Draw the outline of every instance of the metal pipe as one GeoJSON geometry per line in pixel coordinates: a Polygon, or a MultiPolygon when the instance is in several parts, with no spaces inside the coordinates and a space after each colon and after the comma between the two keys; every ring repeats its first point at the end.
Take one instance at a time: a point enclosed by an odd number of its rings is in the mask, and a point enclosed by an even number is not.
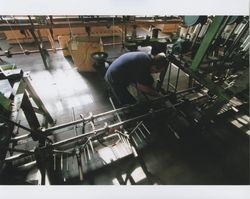
{"type": "Polygon", "coordinates": [[[55,172],[56,169],[56,154],[53,154],[53,168],[55,172]]]}
{"type": "Polygon", "coordinates": [[[93,145],[91,139],[89,139],[89,141],[92,153],[93,155],[95,153],[93,145]]]}
{"type": "MultiPolygon", "coordinates": [[[[104,127],[94,130],[96,131],[91,131],[85,134],[83,134],[70,138],[57,142],[52,144],[52,146],[57,147],[83,138],[91,135],[96,134],[95,137],[97,134],[100,135],[104,133],[102,132],[108,129],[113,128],[133,122],[137,120],[141,120],[144,119],[149,116],[153,114],[154,113],[149,112],[149,113],[144,114],[140,116],[135,117],[118,123],[106,126],[106,124],[104,127]]],[[[166,108],[162,108],[155,111],[153,112],[156,113],[162,112],[166,110],[166,108]]],[[[181,103],[179,103],[175,105],[179,105],[181,103]]]]}
{"type": "Polygon", "coordinates": [[[20,136],[19,136],[12,138],[11,137],[11,142],[15,142],[21,140],[31,137],[30,134],[25,134],[20,136]]]}
{"type": "Polygon", "coordinates": [[[67,154],[66,161],[66,170],[69,171],[69,162],[68,158],[69,158],[67,154]]]}
{"type": "MultiPolygon", "coordinates": [[[[135,105],[131,105],[127,106],[114,110],[109,111],[102,113],[90,116],[91,117],[82,118],[84,119],[79,119],[75,121],[70,122],[60,125],[55,126],[47,129],[42,129],[43,132],[46,133],[60,129],[65,128],[69,126],[75,125],[83,122],[88,122],[92,121],[92,120],[97,118],[100,117],[110,114],[120,111],[127,110],[132,108],[136,106],[136,103],[135,105]]],[[[50,135],[49,133],[48,135],[50,135]]]]}
{"type": "Polygon", "coordinates": [[[142,125],[148,134],[151,135],[150,131],[148,129],[144,124],[143,122],[142,125]]]}
{"type": "Polygon", "coordinates": [[[74,155],[72,154],[74,153],[65,151],[57,150],[53,150],[54,153],[63,154],[70,155],[74,155]]]}
{"type": "Polygon", "coordinates": [[[202,24],[198,24],[199,27],[197,28],[199,28],[195,36],[195,37],[192,42],[191,49],[193,48],[195,44],[202,29],[203,25],[202,24]]]}
{"type": "Polygon", "coordinates": [[[34,154],[34,150],[28,151],[28,150],[13,148],[14,149],[10,148],[8,150],[10,151],[23,153],[26,154],[34,154]]]}
{"type": "Polygon", "coordinates": [[[112,42],[110,43],[104,43],[103,46],[109,46],[118,45],[122,45],[122,42],[112,42]]]}
{"type": "Polygon", "coordinates": [[[85,163],[86,165],[88,161],[87,157],[87,154],[85,153],[87,153],[85,148],[84,147],[83,152],[85,163]]]}
{"type": "MultiPolygon", "coordinates": [[[[111,97],[109,97],[109,100],[111,104],[113,109],[116,110],[117,110],[115,106],[111,97]]],[[[121,122],[122,121],[117,111],[115,113],[117,117],[119,122],[121,122]]]]}
{"type": "Polygon", "coordinates": [[[170,83],[169,82],[169,87],[170,87],[174,90],[175,90],[175,86],[170,83]]]}
{"type": "Polygon", "coordinates": [[[24,154],[19,154],[5,158],[5,160],[3,161],[8,162],[13,161],[27,157],[31,155],[32,154],[26,154],[28,153],[24,154]]]}
{"type": "Polygon", "coordinates": [[[79,154],[75,155],[77,156],[77,160],[78,168],[79,171],[80,181],[83,181],[84,179],[84,174],[82,166],[81,157],[81,155],[79,154]]]}
{"type": "MultiPolygon", "coordinates": [[[[132,21],[124,22],[120,20],[116,20],[115,23],[117,25],[123,24],[132,25],[146,25],[165,24],[174,24],[182,22],[179,20],[181,19],[171,19],[164,21],[163,20],[159,21],[154,21],[146,19],[145,20],[137,21],[132,21]]],[[[94,21],[84,22],[84,23],[81,21],[70,21],[71,26],[72,28],[76,27],[97,26],[105,26],[110,25],[111,22],[107,20],[108,21],[94,21]]],[[[66,28],[68,27],[68,23],[64,21],[68,20],[66,19],[65,18],[63,22],[55,22],[55,18],[53,24],[43,24],[33,23],[35,29],[47,29],[52,27],[53,28],[66,28]]],[[[29,21],[25,21],[25,23],[21,24],[11,24],[13,30],[19,30],[26,29],[30,29],[31,27],[30,23],[27,22],[29,21]]],[[[9,31],[9,27],[8,24],[1,24],[0,29],[0,31],[9,31]]]]}
{"type": "MultiPolygon", "coordinates": [[[[25,135],[19,136],[19,139],[21,136],[21,140],[22,139],[32,136],[31,135],[32,133],[34,137],[35,136],[40,139],[48,140],[50,142],[52,141],[44,135],[39,133],[38,134],[38,130],[36,131],[32,129],[30,129],[24,126],[9,119],[4,117],[5,116],[0,115],[0,118],[4,119],[5,121],[17,126],[21,128],[30,132],[31,134],[27,134],[25,135]]],[[[10,140],[13,141],[13,140],[14,139],[10,140]]],[[[16,141],[15,139],[14,141],[16,141]]]]}
{"type": "MultiPolygon", "coordinates": [[[[74,107],[72,107],[72,114],[73,120],[77,119],[75,118],[75,114],[74,107]]],[[[74,127],[75,136],[79,135],[78,134],[77,129],[75,124],[74,126],[73,129],[74,127]]]]}
{"type": "Polygon", "coordinates": [[[63,171],[64,162],[63,161],[63,154],[61,154],[60,158],[61,162],[60,160],[61,166],[61,170],[63,171]]]}
{"type": "MultiPolygon", "coordinates": [[[[23,52],[9,52],[11,56],[16,55],[23,55],[23,54],[27,55],[35,53],[40,53],[40,51],[38,50],[26,50],[23,52]]],[[[62,48],[56,48],[55,50],[57,51],[61,50],[65,50],[62,48]]],[[[53,51],[53,49],[44,49],[48,51],[53,51]]],[[[6,54],[0,54],[0,56],[6,56],[6,54]]]]}
{"type": "MultiPolygon", "coordinates": [[[[51,127],[47,129],[42,129],[41,132],[46,134],[46,136],[48,136],[52,134],[51,132],[54,131],[68,127],[74,125],[84,122],[88,122],[99,117],[100,117],[117,112],[121,111],[128,110],[137,106],[137,104],[133,104],[135,105],[131,105],[116,109],[117,110],[112,110],[102,113],[94,115],[93,115],[90,117],[83,118],[78,120],[66,123],[52,127],[51,127]]],[[[11,139],[11,142],[15,142],[21,140],[31,137],[31,135],[29,134],[25,134],[11,139]]],[[[190,88],[177,92],[176,95],[182,94],[193,90],[197,89],[197,87],[194,87],[190,88]]],[[[151,102],[153,103],[158,101],[163,100],[171,96],[170,94],[156,99],[153,99],[151,102]]],[[[36,132],[33,130],[18,124],[14,123],[14,125],[16,125],[30,132],[36,132]]],[[[12,122],[11,120],[10,122],[12,122]]]]}
{"type": "Polygon", "coordinates": [[[87,143],[86,148],[88,156],[88,159],[91,160],[91,156],[88,144],[87,143]]]}
{"type": "Polygon", "coordinates": [[[143,122],[142,120],[141,122],[139,122],[136,126],[129,134],[130,135],[132,135],[143,122]]]}
{"type": "MultiPolygon", "coordinates": [[[[60,125],[48,128],[49,129],[42,129],[42,132],[46,133],[60,129],[70,126],[78,124],[84,122],[89,122],[99,117],[100,117],[117,112],[121,111],[128,110],[137,106],[137,104],[135,104],[127,106],[112,110],[102,113],[94,115],[92,115],[88,117],[74,121],[70,122],[60,125]]],[[[153,103],[167,98],[171,96],[172,95],[165,95],[165,96],[158,98],[152,100],[151,102],[153,103]]],[[[47,134],[45,135],[49,135],[51,134],[47,134]]]]}
{"type": "Polygon", "coordinates": [[[142,129],[138,127],[138,129],[143,137],[143,138],[147,138],[146,137],[142,130],[140,130],[142,129]]]}
{"type": "Polygon", "coordinates": [[[138,134],[136,130],[135,133],[134,133],[140,142],[142,143],[142,140],[138,134]]]}
{"type": "Polygon", "coordinates": [[[34,31],[35,30],[34,25],[32,21],[30,16],[28,16],[31,26],[29,29],[29,30],[33,37],[35,41],[35,42],[37,45],[43,61],[45,67],[47,70],[48,66],[46,60],[46,56],[45,56],[43,51],[38,40],[34,31]]]}

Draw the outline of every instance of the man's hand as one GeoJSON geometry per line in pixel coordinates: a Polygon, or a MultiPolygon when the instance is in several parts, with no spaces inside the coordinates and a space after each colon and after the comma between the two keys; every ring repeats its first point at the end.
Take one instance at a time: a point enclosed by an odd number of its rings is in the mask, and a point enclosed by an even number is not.
{"type": "Polygon", "coordinates": [[[151,86],[145,85],[138,83],[137,84],[137,89],[145,93],[146,94],[147,94],[154,97],[162,97],[163,95],[159,93],[151,86]]]}

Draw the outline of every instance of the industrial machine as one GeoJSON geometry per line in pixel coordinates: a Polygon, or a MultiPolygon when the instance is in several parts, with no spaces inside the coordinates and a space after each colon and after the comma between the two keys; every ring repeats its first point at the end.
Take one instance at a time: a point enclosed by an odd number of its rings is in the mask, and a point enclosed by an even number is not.
{"type": "MultiPolygon", "coordinates": [[[[232,112],[248,114],[249,102],[249,16],[186,16],[181,18],[181,25],[178,38],[166,39],[162,42],[162,38],[158,38],[158,28],[153,29],[153,37],[137,38],[136,33],[136,22],[143,23],[127,17],[115,18],[116,23],[133,26],[132,36],[125,35],[124,46],[133,51],[139,46],[152,46],[154,53],[162,52],[166,53],[169,65],[160,75],[155,88],[165,96],[151,100],[147,98],[141,103],[120,108],[116,108],[111,96],[110,100],[113,110],[95,115],[90,112],[88,116],[79,115],[80,119],[73,118],[73,121],[55,126],[54,121],[31,86],[25,73],[19,71],[17,80],[10,80],[16,73],[14,69],[8,71],[12,74],[6,76],[6,71],[3,67],[1,81],[5,80],[8,88],[16,88],[12,82],[20,84],[16,92],[10,91],[8,96],[0,94],[1,110],[0,124],[1,134],[1,146],[0,172],[9,166],[16,167],[25,164],[36,164],[41,173],[41,184],[46,184],[47,176],[50,184],[66,184],[74,175],[81,181],[91,178],[91,174],[104,167],[115,166],[117,162],[128,158],[132,158],[139,162],[146,174],[150,175],[144,161],[141,149],[151,142],[153,131],[149,128],[150,124],[159,118],[168,124],[168,132],[173,133],[177,140],[189,136],[184,131],[192,130],[201,132],[205,128],[218,120],[225,115],[232,112]],[[29,113],[25,114],[29,124],[30,128],[21,125],[12,117],[13,113],[11,104],[21,95],[26,102],[18,104],[24,111],[32,106],[27,94],[34,97],[35,101],[46,120],[45,125],[40,125],[38,119],[35,123],[36,113],[29,113]],[[76,136],[58,141],[53,141],[53,136],[66,131],[74,131],[76,136]],[[31,139],[36,143],[33,150],[27,150],[19,148],[19,144],[31,139]],[[188,79],[184,89],[180,89],[181,74],[188,79]],[[28,134],[19,135],[15,133],[14,127],[24,129],[28,134]],[[106,152],[110,154],[106,160],[102,154],[106,152]],[[71,162],[77,163],[77,168],[73,168],[71,162]]],[[[105,23],[99,18],[79,18],[90,25],[96,20],[105,23]]],[[[241,118],[240,122],[246,126],[249,124],[249,118],[241,118]]],[[[100,65],[104,64],[107,57],[107,53],[102,53],[105,59],[100,65]]],[[[97,52],[92,58],[98,61],[97,52]]],[[[124,179],[125,185],[128,179],[124,179]]]]}

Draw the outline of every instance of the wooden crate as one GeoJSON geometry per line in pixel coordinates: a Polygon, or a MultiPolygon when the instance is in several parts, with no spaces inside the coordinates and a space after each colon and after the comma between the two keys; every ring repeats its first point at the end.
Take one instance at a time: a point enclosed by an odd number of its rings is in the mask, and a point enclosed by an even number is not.
{"type": "Polygon", "coordinates": [[[90,72],[94,72],[95,70],[93,67],[94,62],[92,61],[91,54],[95,52],[98,52],[103,51],[103,45],[100,37],[88,37],[83,36],[79,37],[76,37],[69,40],[68,44],[68,48],[69,50],[75,65],[78,69],[79,71],[90,72]]]}

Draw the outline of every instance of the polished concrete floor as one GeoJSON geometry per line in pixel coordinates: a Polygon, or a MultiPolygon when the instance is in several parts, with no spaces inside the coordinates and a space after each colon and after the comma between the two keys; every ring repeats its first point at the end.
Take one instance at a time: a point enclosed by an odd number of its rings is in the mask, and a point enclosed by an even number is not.
{"type": "MultiPolygon", "coordinates": [[[[235,127],[227,120],[223,120],[206,129],[195,130],[191,128],[184,128],[178,139],[174,133],[169,130],[165,117],[144,121],[151,132],[150,142],[139,151],[141,158],[134,158],[130,156],[113,163],[111,165],[86,173],[84,182],[79,180],[79,174],[76,162],[76,159],[70,159],[70,169],[64,172],[67,179],[60,184],[91,184],[98,185],[127,184],[147,184],[151,185],[155,184],[172,185],[236,185],[249,184],[249,137],[245,134],[235,127]]],[[[78,119],[80,114],[87,115],[91,112],[95,114],[113,109],[108,99],[108,93],[103,78],[97,73],[86,73],[78,72],[71,59],[64,57],[61,51],[58,52],[49,54],[49,69],[45,70],[40,54],[33,54],[28,56],[22,55],[13,56],[12,58],[2,58],[9,63],[15,63],[17,67],[30,72],[30,76],[32,80],[32,84],[44,103],[46,107],[58,124],[78,119]]],[[[2,178],[1,184],[25,184],[23,180],[28,179],[31,184],[40,183],[36,181],[38,173],[35,167],[27,171],[18,171],[10,169],[2,178]]],[[[105,49],[112,57],[112,59],[124,52],[120,46],[111,46],[105,49]]],[[[52,140],[56,141],[71,137],[75,135],[75,131],[72,129],[56,135],[52,140]]],[[[24,149],[32,149],[37,144],[31,141],[23,144],[24,149]]],[[[181,79],[182,85],[186,85],[187,79],[183,73],[181,79]]],[[[176,68],[173,73],[171,80],[174,85],[175,81],[176,68]]],[[[3,49],[9,45],[2,41],[1,46],[3,49]]],[[[27,122],[21,120],[21,124],[27,125],[27,122]]],[[[183,89],[186,87],[181,85],[179,89],[183,89]]],[[[20,130],[20,134],[25,133],[20,130]]],[[[80,131],[79,127],[76,131],[80,131]]]]}

